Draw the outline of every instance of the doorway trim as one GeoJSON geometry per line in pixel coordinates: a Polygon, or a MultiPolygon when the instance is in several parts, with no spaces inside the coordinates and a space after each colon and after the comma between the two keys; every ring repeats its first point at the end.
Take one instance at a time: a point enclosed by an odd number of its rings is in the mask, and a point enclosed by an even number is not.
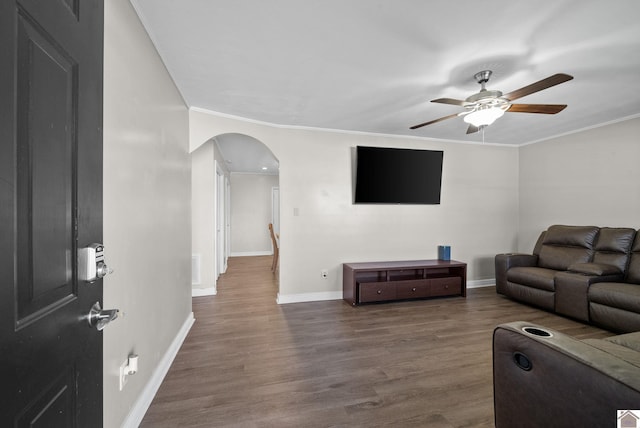
{"type": "Polygon", "coordinates": [[[215,239],[216,245],[216,273],[215,278],[216,284],[220,275],[226,272],[228,256],[228,247],[227,243],[228,239],[227,214],[229,212],[227,204],[228,199],[227,194],[227,183],[228,179],[217,161],[215,161],[216,171],[216,208],[215,231],[216,235],[215,239]]]}

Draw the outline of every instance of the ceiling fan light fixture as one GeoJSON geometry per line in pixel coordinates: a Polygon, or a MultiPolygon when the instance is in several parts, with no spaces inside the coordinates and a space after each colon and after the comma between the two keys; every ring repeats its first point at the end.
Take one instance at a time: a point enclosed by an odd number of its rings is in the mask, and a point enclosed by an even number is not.
{"type": "Polygon", "coordinates": [[[496,120],[504,115],[505,109],[500,107],[492,106],[486,107],[481,107],[470,113],[464,116],[464,121],[478,128],[491,125],[496,120]]]}
{"type": "Polygon", "coordinates": [[[464,117],[464,121],[470,124],[466,134],[471,134],[492,124],[508,110],[515,113],[557,114],[565,108],[567,104],[511,104],[515,100],[568,81],[574,78],[567,74],[559,73],[503,95],[501,91],[486,89],[486,84],[493,73],[489,70],[484,70],[474,75],[475,79],[481,86],[481,90],[477,93],[470,96],[464,100],[449,98],[437,98],[430,102],[454,105],[464,107],[466,111],[446,116],[410,127],[410,129],[415,129],[456,117],[464,117]]]}

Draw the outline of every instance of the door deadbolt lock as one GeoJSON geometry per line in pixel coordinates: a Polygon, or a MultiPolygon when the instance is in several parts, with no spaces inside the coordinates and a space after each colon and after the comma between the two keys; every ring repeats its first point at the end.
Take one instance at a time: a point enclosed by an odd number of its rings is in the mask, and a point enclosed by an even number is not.
{"type": "Polygon", "coordinates": [[[80,249],[78,255],[78,274],[79,280],[85,281],[91,283],[113,272],[113,270],[107,266],[104,260],[104,246],[98,243],[94,243],[85,248],[80,249]]]}

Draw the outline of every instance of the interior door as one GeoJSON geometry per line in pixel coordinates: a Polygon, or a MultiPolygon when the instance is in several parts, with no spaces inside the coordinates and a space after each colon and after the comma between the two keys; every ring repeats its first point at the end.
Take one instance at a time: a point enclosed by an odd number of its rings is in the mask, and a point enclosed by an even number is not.
{"type": "Polygon", "coordinates": [[[0,426],[23,427],[102,427],[102,333],[89,326],[87,316],[93,304],[102,301],[102,280],[88,283],[78,279],[78,249],[102,240],[102,130],[103,0],[0,0],[0,172],[0,426]]]}

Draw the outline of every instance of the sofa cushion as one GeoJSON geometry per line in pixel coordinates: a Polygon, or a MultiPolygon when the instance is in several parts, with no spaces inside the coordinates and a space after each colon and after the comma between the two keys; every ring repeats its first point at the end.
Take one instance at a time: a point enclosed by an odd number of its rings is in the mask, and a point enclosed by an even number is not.
{"type": "Polygon", "coordinates": [[[595,252],[592,262],[600,264],[614,265],[621,271],[625,271],[629,257],[629,253],[637,231],[631,228],[612,228],[604,227],[600,229],[594,248],[595,252]]]}
{"type": "Polygon", "coordinates": [[[539,265],[540,267],[562,271],[568,270],[569,266],[578,263],[587,263],[591,261],[593,253],[592,249],[588,249],[576,247],[567,247],[559,246],[543,245],[539,258],[539,265]]]}
{"type": "Polygon", "coordinates": [[[590,322],[601,327],[611,331],[625,333],[640,331],[640,314],[626,310],[593,302],[589,302],[589,318],[590,322]]]}
{"type": "Polygon", "coordinates": [[[594,249],[598,251],[620,252],[624,253],[629,251],[633,243],[636,231],[631,228],[617,228],[601,227],[594,249]]]}
{"type": "Polygon", "coordinates": [[[538,238],[534,247],[532,254],[537,256],[539,255],[544,241],[544,237],[546,233],[546,231],[543,231],[538,238]]]}
{"type": "Polygon", "coordinates": [[[631,250],[632,252],[630,258],[629,264],[627,269],[627,273],[626,282],[628,282],[636,284],[640,284],[640,232],[637,232],[635,240],[633,246],[631,250]]]}
{"type": "Polygon", "coordinates": [[[640,314],[640,285],[635,284],[602,282],[593,284],[589,287],[588,296],[589,301],[603,305],[617,308],[640,314]]]}
{"type": "Polygon", "coordinates": [[[617,343],[608,339],[603,340],[591,339],[585,339],[583,342],[601,350],[615,357],[625,361],[635,366],[640,367],[640,352],[633,349],[617,343]]]}
{"type": "Polygon", "coordinates": [[[581,247],[590,249],[594,248],[594,244],[600,228],[595,226],[576,226],[554,225],[549,227],[544,236],[543,245],[557,245],[581,247]]]}
{"type": "Polygon", "coordinates": [[[558,270],[567,270],[569,266],[575,263],[586,263],[592,261],[594,251],[593,248],[600,228],[593,226],[573,226],[556,225],[549,227],[544,236],[543,242],[539,257],[539,267],[558,270]]]}
{"type": "Polygon", "coordinates": [[[607,338],[606,340],[610,342],[615,343],[621,346],[632,349],[640,353],[640,332],[632,332],[634,333],[623,334],[607,338]]]}
{"type": "Polygon", "coordinates": [[[622,271],[616,266],[608,264],[598,263],[574,263],[568,267],[568,271],[589,275],[601,276],[606,275],[621,275],[622,271]]]}
{"type": "Polygon", "coordinates": [[[521,284],[540,289],[550,291],[555,291],[554,278],[557,271],[550,269],[535,267],[515,267],[508,270],[507,275],[507,280],[514,283],[521,284]]]}

